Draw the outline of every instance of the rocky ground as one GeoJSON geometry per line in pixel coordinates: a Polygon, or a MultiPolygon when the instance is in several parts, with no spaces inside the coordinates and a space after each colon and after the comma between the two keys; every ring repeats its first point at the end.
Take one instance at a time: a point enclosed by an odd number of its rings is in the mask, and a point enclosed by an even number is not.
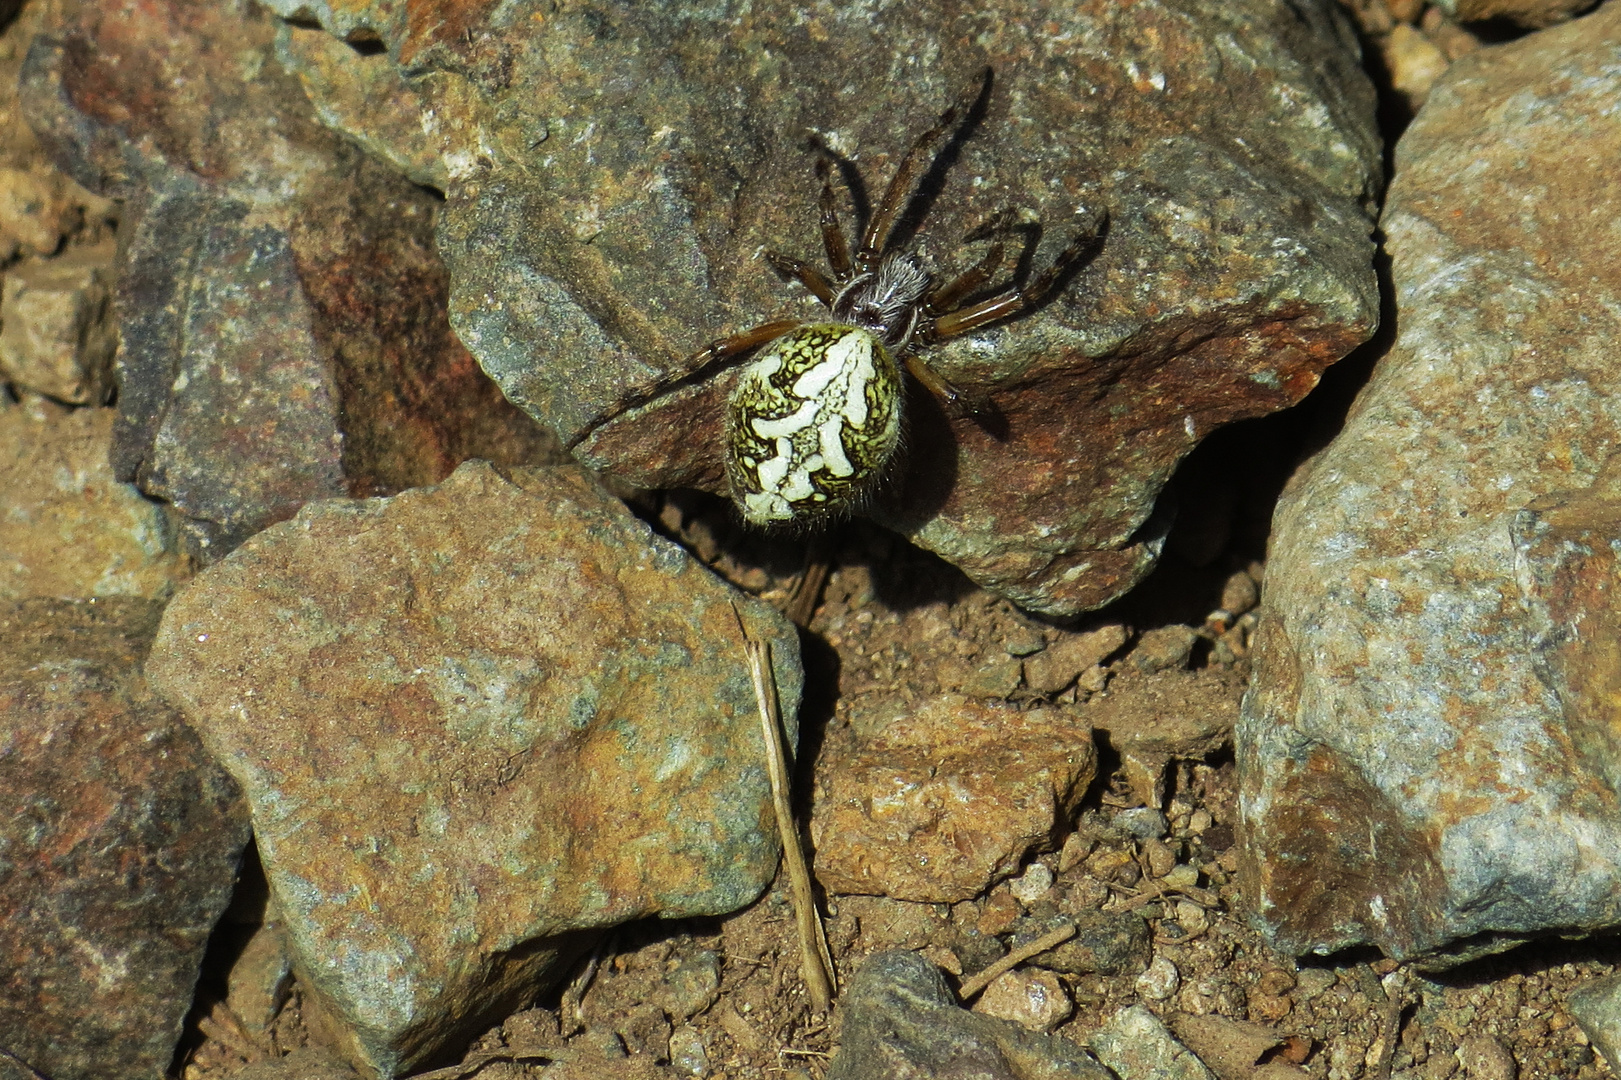
{"type": "MultiPolygon", "coordinates": [[[[1616,970],[1621,956],[1608,938],[1548,939],[1450,968],[1399,964],[1372,951],[1295,958],[1269,948],[1239,887],[1238,787],[1232,735],[1248,680],[1273,508],[1296,463],[1331,439],[1388,336],[1336,364],[1304,405],[1217,431],[1180,465],[1168,494],[1181,508],[1158,568],[1123,598],[1078,619],[1037,618],[976,584],[959,569],[874,525],[849,522],[821,535],[765,539],[743,530],[720,498],[615,486],[637,516],[739,589],[800,619],[804,678],[794,802],[814,851],[830,954],[848,1004],[819,1011],[807,993],[786,874],[759,900],[731,916],[638,920],[576,943],[566,979],[478,1036],[462,1061],[422,1075],[437,1077],[824,1078],[843,1044],[836,1080],[893,1074],[848,1048],[878,1011],[879,989],[856,980],[866,958],[895,949],[916,952],[944,973],[951,990],[1058,925],[1075,933],[961,1001],[1011,1026],[963,1030],[964,1044],[1038,1031],[1089,1048],[1121,1077],[1358,1080],[1596,1080],[1612,1072],[1566,1006],[1572,990],[1616,970]],[[1157,1018],[1197,1062],[1144,1034],[1135,1005],[1157,1018]],[[886,819],[861,797],[890,783],[900,808],[886,819]],[[941,700],[958,731],[917,735],[941,700]],[[951,819],[937,807],[966,790],[975,815],[951,819]]],[[[61,175],[14,109],[6,112],[0,154],[0,359],[40,353],[6,337],[57,318],[56,337],[80,343],[55,373],[5,371],[0,479],[19,510],[0,521],[0,598],[91,594],[82,582],[116,575],[153,606],[134,620],[146,627],[209,543],[230,543],[287,513],[203,527],[176,519],[111,474],[114,394],[105,310],[120,208],[61,175]],[[49,537],[98,536],[66,559],[49,537]]],[[[211,937],[172,1071],[186,1080],[354,1077],[328,1053],[330,1022],[292,979],[278,915],[251,845],[229,906],[211,937]]],[[[1384,137],[1392,144],[1451,61],[1569,15],[1547,4],[1530,13],[1407,0],[1360,0],[1350,5],[1379,92],[1384,137]]],[[[285,498],[388,493],[441,480],[462,457],[478,454],[508,464],[557,461],[556,443],[504,409],[465,355],[437,392],[495,419],[471,435],[432,431],[408,392],[363,419],[376,444],[409,433],[372,472],[323,489],[316,462],[314,487],[285,498]]],[[[0,74],[13,81],[49,0],[33,0],[0,36],[0,74]]],[[[1041,1053],[1002,1050],[1009,1078],[1091,1075],[1047,1046],[1041,1053]]],[[[435,202],[404,184],[390,196],[415,231],[377,244],[421,247],[435,202]]],[[[180,505],[192,497],[178,464],[151,466],[166,444],[154,437],[140,483],[180,505]]],[[[288,226],[301,274],[323,258],[334,282],[355,252],[331,253],[297,220],[288,226]]],[[[312,339],[344,320],[348,293],[330,284],[312,339]]],[[[443,308],[444,282],[425,269],[414,281],[443,308]]],[[[328,146],[332,170],[375,168],[328,146]]],[[[943,1075],[920,1054],[910,1075],[943,1075]]],[[[7,625],[34,627],[33,607],[7,625]]]]}

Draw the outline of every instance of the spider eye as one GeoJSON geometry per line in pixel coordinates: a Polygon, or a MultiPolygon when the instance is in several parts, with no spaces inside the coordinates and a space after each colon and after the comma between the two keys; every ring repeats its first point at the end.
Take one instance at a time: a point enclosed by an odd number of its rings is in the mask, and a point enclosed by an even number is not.
{"type": "Polygon", "coordinates": [[[899,444],[903,380],[894,358],[877,337],[863,329],[841,324],[809,324],[792,331],[775,341],[742,371],[727,410],[727,468],[733,497],[747,521],[762,526],[839,514],[859,506],[882,477],[899,444]]]}

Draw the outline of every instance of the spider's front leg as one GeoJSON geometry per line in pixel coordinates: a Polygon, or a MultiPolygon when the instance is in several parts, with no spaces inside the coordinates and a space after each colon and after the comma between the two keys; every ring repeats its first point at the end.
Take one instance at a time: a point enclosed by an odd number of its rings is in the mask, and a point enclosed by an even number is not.
{"type": "Polygon", "coordinates": [[[925,342],[934,342],[969,332],[1037,306],[1045,299],[1067,272],[1097,248],[1107,227],[1106,217],[1099,230],[1077,235],[1052,263],[1026,286],[1015,286],[993,297],[937,316],[921,330],[920,335],[925,342]]]}

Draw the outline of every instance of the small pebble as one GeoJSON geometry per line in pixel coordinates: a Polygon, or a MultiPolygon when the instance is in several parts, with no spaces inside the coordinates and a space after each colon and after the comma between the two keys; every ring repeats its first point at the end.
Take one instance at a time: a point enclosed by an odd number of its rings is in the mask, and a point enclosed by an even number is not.
{"type": "Polygon", "coordinates": [[[973,1008],[975,1012],[1015,1022],[1030,1030],[1050,1032],[1072,1014],[1073,1006],[1058,976],[1048,971],[1033,969],[1003,973],[987,987],[973,1008]]]}
{"type": "Polygon", "coordinates": [[[1458,1046],[1457,1057],[1468,1080],[1516,1080],[1516,1067],[1512,1054],[1504,1045],[1489,1035],[1480,1034],[1468,1037],[1458,1046]]]}
{"type": "Polygon", "coordinates": [[[1135,985],[1137,992],[1142,996],[1151,1000],[1162,1001],[1172,996],[1180,986],[1180,974],[1175,964],[1165,956],[1161,955],[1155,957],[1144,972],[1137,979],[1135,985]]]}
{"type": "Polygon", "coordinates": [[[1014,897],[1027,906],[1035,902],[1042,897],[1051,889],[1054,879],[1052,871],[1043,863],[1037,862],[1031,864],[1021,876],[1010,882],[1010,891],[1014,897]]]}
{"type": "Polygon", "coordinates": [[[1334,985],[1337,980],[1336,973],[1332,969],[1308,967],[1300,971],[1296,979],[1296,999],[1303,1001],[1308,1001],[1316,997],[1334,985]]]}
{"type": "Polygon", "coordinates": [[[1144,633],[1130,655],[1131,663],[1140,670],[1150,673],[1166,670],[1184,668],[1187,664],[1193,648],[1200,637],[1193,627],[1178,624],[1155,628],[1144,633]]]}
{"type": "Polygon", "coordinates": [[[1180,864],[1175,866],[1163,876],[1164,883],[1170,888],[1183,888],[1196,887],[1198,883],[1199,873],[1198,869],[1188,864],[1180,864]]]}
{"type": "Polygon", "coordinates": [[[1156,879],[1164,878],[1176,865],[1176,855],[1170,846],[1158,839],[1144,840],[1142,851],[1145,857],[1149,876],[1156,879]]]}
{"type": "Polygon", "coordinates": [[[976,928],[980,934],[994,936],[1007,932],[1015,924],[1022,914],[1019,904],[1008,890],[1000,887],[985,900],[976,928]]]}
{"type": "Polygon", "coordinates": [[[1153,807],[1138,807],[1120,811],[1113,816],[1112,823],[1115,828],[1139,840],[1159,839],[1167,834],[1170,825],[1164,813],[1153,807]]]}
{"type": "Polygon", "coordinates": [[[1194,810],[1189,819],[1188,831],[1195,835],[1201,835],[1213,825],[1214,820],[1209,811],[1203,808],[1194,810]]]}
{"type": "Polygon", "coordinates": [[[701,1036],[695,1028],[683,1025],[673,1031],[669,1041],[669,1062],[678,1070],[690,1076],[704,1076],[709,1072],[711,1065],[701,1036]]]}
{"type": "Polygon", "coordinates": [[[1254,579],[1246,571],[1238,571],[1231,575],[1224,584],[1221,595],[1220,608],[1235,617],[1242,615],[1255,607],[1259,599],[1259,588],[1254,579]]]}

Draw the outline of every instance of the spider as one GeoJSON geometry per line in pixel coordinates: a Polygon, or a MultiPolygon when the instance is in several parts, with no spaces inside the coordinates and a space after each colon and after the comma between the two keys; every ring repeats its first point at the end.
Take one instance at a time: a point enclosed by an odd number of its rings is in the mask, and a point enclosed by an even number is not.
{"type": "Polygon", "coordinates": [[[733,499],[746,521],[764,527],[823,520],[861,507],[883,478],[902,441],[903,368],[958,417],[976,411],[973,401],[926,365],[918,350],[1007,318],[1038,305],[1084,253],[1086,236],[1077,236],[1052,264],[1022,288],[1016,284],[986,299],[964,304],[1002,266],[1013,213],[1005,210],[964,240],[995,239],[980,261],[953,278],[938,281],[915,251],[895,243],[894,225],[911,198],[920,171],[940,143],[988,90],[992,70],[987,66],[961,98],[914,141],[862,231],[858,247],[852,253],[836,209],[830,160],[825,150],[818,159],[820,231],[832,277],[803,261],[767,251],[766,260],[784,277],[796,279],[831,311],[824,321],[774,320],[716,341],[691,357],[690,371],[770,345],[743,369],[726,408],[726,464],[733,499]]]}

